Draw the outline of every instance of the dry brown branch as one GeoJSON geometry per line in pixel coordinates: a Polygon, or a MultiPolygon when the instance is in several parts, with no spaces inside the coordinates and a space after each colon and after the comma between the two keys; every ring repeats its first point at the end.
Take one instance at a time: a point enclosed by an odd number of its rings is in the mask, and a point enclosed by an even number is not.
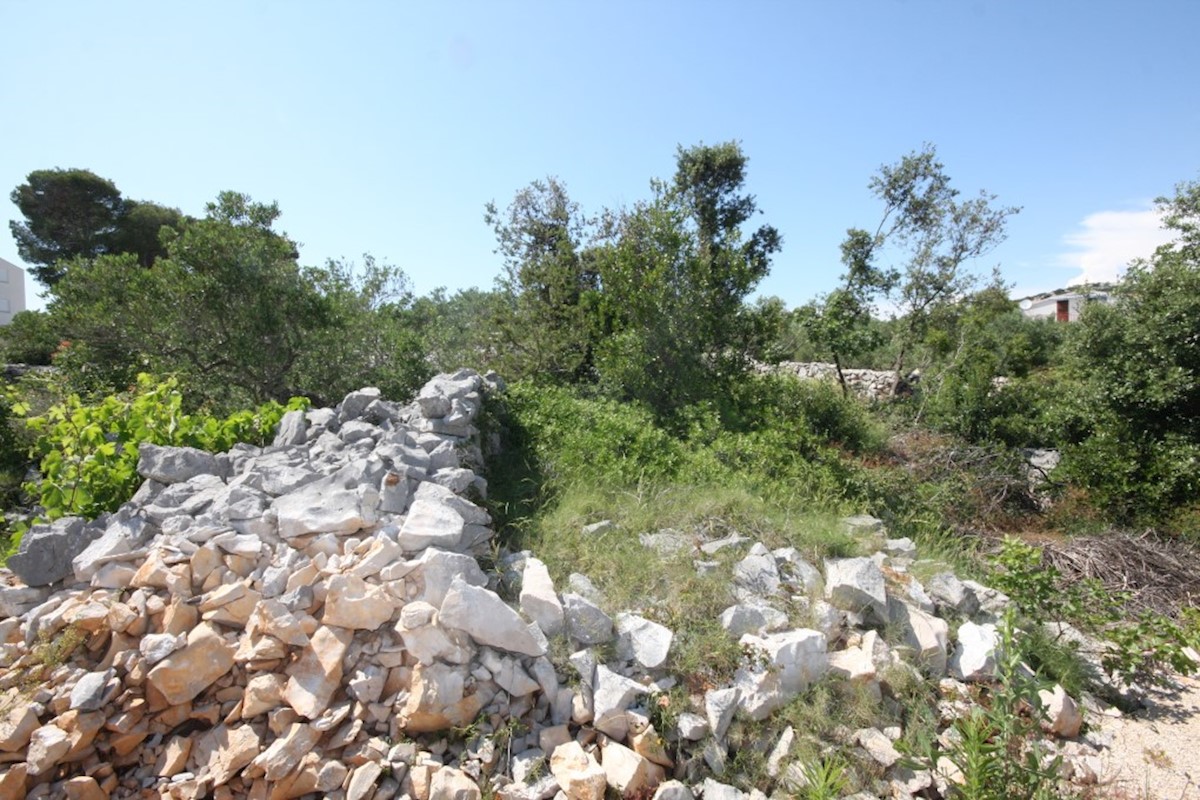
{"type": "Polygon", "coordinates": [[[1044,556],[1048,563],[1058,569],[1069,584],[1088,579],[1098,580],[1108,591],[1129,593],[1129,611],[1151,610],[1174,617],[1182,607],[1200,607],[1200,548],[1183,541],[1160,536],[1149,530],[1140,534],[1125,534],[1113,533],[1100,536],[1075,537],[1065,541],[1047,543],[1044,548],[1044,556]]]}

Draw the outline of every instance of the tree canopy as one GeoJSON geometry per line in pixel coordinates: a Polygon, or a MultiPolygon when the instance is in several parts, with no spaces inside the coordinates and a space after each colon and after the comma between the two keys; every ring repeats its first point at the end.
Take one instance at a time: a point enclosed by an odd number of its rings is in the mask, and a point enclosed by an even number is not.
{"type": "Polygon", "coordinates": [[[166,253],[159,236],[163,227],[174,228],[182,222],[182,215],[178,210],[154,203],[125,199],[112,181],[82,169],[49,169],[30,172],[25,182],[14,189],[10,196],[26,220],[9,222],[21,258],[33,266],[32,273],[47,289],[62,279],[68,263],[78,258],[88,259],[107,254],[132,253],[144,267],[166,253]]]}

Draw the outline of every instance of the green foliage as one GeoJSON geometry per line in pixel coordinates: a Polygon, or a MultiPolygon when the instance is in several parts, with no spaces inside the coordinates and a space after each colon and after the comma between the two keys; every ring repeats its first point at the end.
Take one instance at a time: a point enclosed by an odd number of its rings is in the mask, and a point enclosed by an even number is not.
{"type": "Polygon", "coordinates": [[[143,266],[148,266],[165,253],[160,237],[161,229],[178,227],[183,218],[178,210],[152,203],[124,199],[113,182],[83,169],[36,170],[27,176],[27,182],[14,189],[10,197],[25,218],[25,222],[11,221],[10,226],[21,257],[34,266],[32,271],[35,278],[49,289],[58,283],[76,259],[90,259],[105,254],[132,253],[143,266]]]}
{"type": "Polygon", "coordinates": [[[694,403],[721,397],[730,383],[746,373],[749,356],[760,350],[774,332],[763,327],[764,316],[748,312],[743,302],[769,270],[771,256],[781,248],[781,237],[772,226],[761,226],[744,238],[742,227],[757,212],[753,196],[743,193],[747,159],[736,142],[678,150],[675,180],[652,182],[653,197],[624,212],[606,215],[594,262],[602,291],[599,301],[600,325],[595,361],[601,387],[610,396],[645,403],[661,421],[694,403]]]}
{"type": "Polygon", "coordinates": [[[1200,643],[1200,630],[1186,613],[1177,621],[1156,612],[1142,611],[1130,616],[1129,593],[1109,590],[1094,580],[1067,581],[1059,571],[1045,562],[1041,549],[1007,536],[993,561],[998,571],[991,578],[994,587],[1007,594],[1019,610],[1038,625],[1048,621],[1069,622],[1100,637],[1106,645],[1101,660],[1105,670],[1127,683],[1166,685],[1172,672],[1189,675],[1200,667],[1188,657],[1184,649],[1200,643]]]}
{"type": "MultiPolygon", "coordinates": [[[[451,371],[464,366],[476,369],[482,373],[499,365],[504,348],[502,340],[489,322],[502,316],[507,302],[506,295],[498,291],[484,291],[473,288],[459,291],[448,296],[444,288],[437,288],[429,295],[414,300],[408,316],[419,338],[428,363],[437,371],[451,371]]],[[[506,380],[515,380],[515,376],[504,372],[506,380]]]]}
{"type": "Polygon", "coordinates": [[[884,165],[870,183],[871,192],[883,203],[883,214],[874,236],[853,230],[847,244],[856,259],[867,264],[883,248],[898,247],[905,255],[902,267],[883,271],[882,275],[900,275],[891,298],[897,307],[900,323],[894,330],[896,353],[892,369],[902,375],[910,349],[922,339],[941,308],[959,298],[977,282],[974,276],[966,271],[966,266],[1004,241],[1007,218],[1019,212],[1017,207],[992,208],[995,196],[982,192],[973,199],[960,200],[932,145],[907,155],[894,165],[884,165]]]}
{"type": "Polygon", "coordinates": [[[485,218],[495,233],[499,253],[504,257],[504,271],[496,282],[505,302],[496,306],[491,321],[505,346],[497,352],[496,368],[511,380],[524,378],[561,383],[578,382],[590,376],[594,335],[590,310],[598,287],[596,272],[588,268],[586,255],[582,250],[591,221],[584,217],[577,203],[570,200],[565,186],[557,179],[549,176],[545,182],[535,181],[520,191],[502,215],[494,203],[487,204],[485,218]]]}
{"type": "Polygon", "coordinates": [[[0,328],[0,359],[9,364],[25,364],[43,366],[50,365],[53,356],[63,339],[60,329],[53,317],[45,312],[35,311],[21,311],[14,315],[10,323],[0,328]]]}
{"type": "Polygon", "coordinates": [[[805,783],[800,796],[806,800],[835,800],[843,796],[849,782],[846,773],[846,762],[835,755],[814,761],[804,762],[801,773],[805,783]]]}
{"type": "Polygon", "coordinates": [[[1160,207],[1183,240],[1160,248],[1150,261],[1135,263],[1115,292],[1114,305],[1088,304],[1073,334],[1071,366],[1077,371],[1081,384],[1073,407],[1072,444],[1064,453],[1063,472],[1091,492],[1095,501],[1121,522],[1161,519],[1170,509],[1193,501],[1200,486],[1200,347],[1200,247],[1186,237],[1194,235],[1194,204],[1200,188],[1195,184],[1183,186],[1174,200],[1160,200],[1160,207]]]}
{"type": "MultiPolygon", "coordinates": [[[[215,452],[225,451],[238,442],[266,444],[285,411],[306,407],[307,401],[297,398],[285,406],[272,401],[256,409],[237,412],[225,418],[185,414],[178,381],[174,378],[157,383],[149,375],[140,375],[136,389],[121,395],[110,396],[95,404],[86,404],[75,394],[48,409],[44,414],[28,418],[25,423],[37,436],[33,452],[39,460],[40,478],[25,487],[51,520],[68,514],[94,517],[105,511],[114,511],[132,496],[141,480],[136,471],[139,444],[189,446],[215,452]]],[[[12,410],[18,415],[28,411],[19,405],[12,410]]]]}
{"type": "Polygon", "coordinates": [[[412,396],[432,374],[420,336],[411,318],[413,298],[408,278],[398,268],[377,262],[368,254],[360,267],[332,261],[322,270],[308,270],[304,276],[319,294],[327,310],[324,324],[311,332],[286,381],[289,393],[311,397],[319,406],[333,406],[350,392],[369,385],[380,389],[384,397],[400,399],[412,396]]]}
{"type": "Polygon", "coordinates": [[[294,243],[272,228],[280,212],[276,206],[256,203],[244,195],[224,192],[203,219],[181,221],[178,232],[163,228],[167,255],[144,268],[134,254],[107,255],[71,262],[64,278],[54,286],[49,320],[65,341],[53,358],[77,391],[101,396],[131,385],[140,371],[179,375],[192,403],[225,411],[302,394],[331,405],[353,389],[372,384],[394,398],[410,395],[431,373],[412,319],[412,294],[403,272],[367,257],[359,268],[333,261],[322,269],[300,269],[294,243]]]}
{"type": "Polygon", "coordinates": [[[805,309],[802,322],[812,341],[826,349],[832,355],[843,392],[849,392],[842,370],[848,360],[878,347],[882,342],[881,329],[871,324],[872,304],[877,296],[888,292],[899,282],[900,274],[896,269],[882,270],[873,265],[877,250],[886,242],[881,230],[873,236],[860,229],[850,229],[842,246],[842,261],[846,268],[839,287],[805,309]]]}
{"type": "Polygon", "coordinates": [[[46,287],[53,286],[63,275],[62,263],[77,257],[89,258],[108,252],[110,241],[116,231],[122,205],[120,192],[112,182],[86,170],[76,169],[36,170],[27,176],[27,182],[15,188],[9,197],[25,217],[25,222],[11,221],[10,227],[22,259],[31,264],[34,277],[46,287]]]}

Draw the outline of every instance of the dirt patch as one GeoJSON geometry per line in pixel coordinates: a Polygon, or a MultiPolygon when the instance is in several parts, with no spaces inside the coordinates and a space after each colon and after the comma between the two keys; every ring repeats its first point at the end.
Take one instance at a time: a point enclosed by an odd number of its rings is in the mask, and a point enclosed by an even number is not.
{"type": "Polygon", "coordinates": [[[1136,798],[1140,800],[1200,800],[1200,681],[1195,678],[1178,678],[1176,688],[1156,693],[1147,698],[1147,708],[1121,717],[1093,717],[1091,723],[1098,724],[1100,737],[1112,736],[1111,746],[1103,754],[1104,770],[1101,797],[1115,799],[1136,798]]]}

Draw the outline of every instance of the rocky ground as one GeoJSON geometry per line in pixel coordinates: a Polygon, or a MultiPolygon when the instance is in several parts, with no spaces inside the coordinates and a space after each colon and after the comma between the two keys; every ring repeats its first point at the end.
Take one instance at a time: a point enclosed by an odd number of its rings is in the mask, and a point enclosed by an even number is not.
{"type": "MultiPolygon", "coordinates": [[[[896,679],[933,681],[941,697],[942,727],[969,710],[973,688],[994,678],[998,617],[1008,600],[989,588],[941,571],[923,585],[910,573],[917,551],[908,540],[887,539],[877,519],[845,520],[870,556],[812,563],[792,547],[773,550],[737,534],[713,542],[663,531],[643,536],[647,556],[691,557],[698,570],[728,569],[734,601],[718,620],[747,656],[730,682],[696,693],[668,729],[656,730],[651,703],[678,685],[670,663],[674,633],[654,620],[653,609],[612,609],[584,574],[558,587],[534,553],[493,553],[491,519],[475,501],[486,493],[475,419],[495,381],[465,371],[433,379],[407,407],[388,402],[371,389],[350,394],[337,408],[288,414],[270,448],[239,447],[216,456],[184,448],[143,447],[139,467],[145,485],[119,513],[97,520],[64,519],[26,534],[0,596],[0,798],[291,798],[472,800],[496,793],[507,800],[599,800],[609,792],[671,800],[765,798],[730,772],[732,720],[766,721],[819,681],[839,682],[893,703],[896,679]]],[[[894,745],[903,729],[845,730],[841,746],[878,776],[868,797],[936,797],[955,777],[905,766],[894,745]]],[[[1101,777],[1104,742],[1081,732],[1077,702],[1057,688],[1042,695],[1068,777],[1085,784],[1101,777]]],[[[810,732],[785,728],[770,740],[763,788],[787,797],[803,785],[805,769],[795,745],[810,732]]],[[[607,535],[602,523],[580,535],[607,535]]]]}

